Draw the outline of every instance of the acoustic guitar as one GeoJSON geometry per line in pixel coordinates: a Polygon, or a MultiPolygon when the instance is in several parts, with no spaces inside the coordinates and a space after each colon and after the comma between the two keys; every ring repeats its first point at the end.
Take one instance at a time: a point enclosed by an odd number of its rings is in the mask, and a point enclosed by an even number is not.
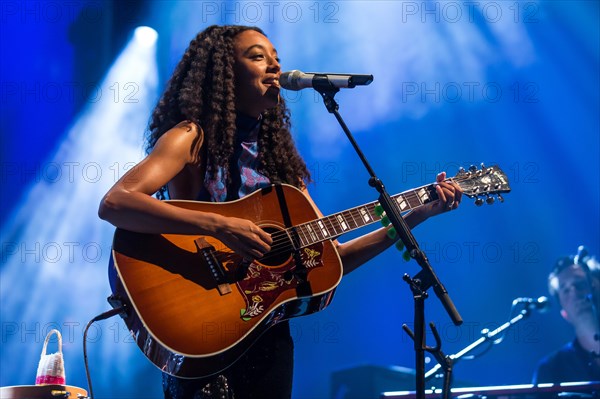
{"type": "MultiPolygon", "coordinates": [[[[263,188],[239,200],[224,203],[172,200],[167,201],[173,206],[251,220],[271,235],[273,242],[271,251],[258,261],[247,262],[218,240],[210,236],[137,233],[118,228],[115,232],[110,270],[113,295],[108,299],[114,307],[126,306],[121,315],[144,355],[164,372],[182,378],[197,378],[217,373],[231,364],[268,328],[281,321],[319,311],[328,306],[342,277],[342,265],[332,240],[345,233],[381,220],[386,216],[379,213],[376,201],[324,217],[320,216],[300,190],[292,186],[281,184],[263,188]]],[[[492,202],[494,194],[502,201],[501,194],[510,191],[507,176],[497,166],[461,170],[455,177],[448,179],[457,183],[467,197],[476,198],[476,203],[492,202]]],[[[430,184],[392,196],[403,213],[437,200],[435,185],[430,184]]]]}

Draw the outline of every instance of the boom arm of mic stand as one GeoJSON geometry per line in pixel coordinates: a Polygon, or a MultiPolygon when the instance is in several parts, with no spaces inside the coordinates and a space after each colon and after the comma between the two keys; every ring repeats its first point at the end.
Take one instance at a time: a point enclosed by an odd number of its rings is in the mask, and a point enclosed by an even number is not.
{"type": "Polygon", "coordinates": [[[375,187],[381,194],[379,198],[380,204],[385,211],[409,253],[412,258],[415,259],[422,269],[415,277],[420,279],[422,283],[421,288],[425,290],[431,286],[455,325],[460,325],[463,321],[451,299],[447,291],[438,278],[432,268],[426,256],[420,249],[412,233],[391,198],[377,178],[371,178],[370,184],[375,187]]]}
{"type": "MultiPolygon", "coordinates": [[[[490,341],[498,335],[530,315],[530,309],[524,309],[516,316],[493,331],[488,333],[487,329],[482,330],[482,337],[481,337],[457,353],[452,355],[448,355],[447,358],[451,359],[455,363],[485,342],[490,341]]],[[[442,368],[442,364],[437,364],[425,374],[425,379],[429,380],[442,368]]]]}

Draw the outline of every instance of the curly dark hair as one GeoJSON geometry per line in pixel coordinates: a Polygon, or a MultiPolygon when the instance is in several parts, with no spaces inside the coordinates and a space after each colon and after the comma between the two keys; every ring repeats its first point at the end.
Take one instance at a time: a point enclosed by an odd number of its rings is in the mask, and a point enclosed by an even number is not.
{"type": "MultiPolygon", "coordinates": [[[[257,27],[243,26],[221,26],[213,25],[198,34],[191,42],[167,84],[166,88],[153,112],[146,138],[146,152],[149,153],[154,147],[158,139],[167,131],[182,121],[190,121],[203,129],[204,137],[202,148],[204,167],[212,178],[216,178],[218,167],[222,167],[226,175],[226,184],[230,186],[231,178],[228,173],[234,152],[236,129],[236,116],[234,86],[234,37],[245,30],[254,30],[264,35],[263,31],[257,27]]],[[[300,187],[310,180],[310,174],[304,161],[299,154],[292,138],[289,112],[282,97],[277,106],[264,112],[258,141],[259,149],[259,172],[268,177],[273,182],[281,182],[300,187]]],[[[158,194],[163,199],[167,187],[163,187],[158,194]]]]}

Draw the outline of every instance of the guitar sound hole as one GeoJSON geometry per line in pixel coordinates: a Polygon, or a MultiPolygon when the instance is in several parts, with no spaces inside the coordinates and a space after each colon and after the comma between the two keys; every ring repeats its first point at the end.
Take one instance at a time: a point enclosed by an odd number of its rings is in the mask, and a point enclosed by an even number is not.
{"type": "Polygon", "coordinates": [[[283,264],[291,258],[293,246],[287,234],[286,234],[280,229],[273,227],[262,227],[264,231],[272,235],[273,241],[271,251],[258,261],[267,266],[278,266],[283,264]]]}

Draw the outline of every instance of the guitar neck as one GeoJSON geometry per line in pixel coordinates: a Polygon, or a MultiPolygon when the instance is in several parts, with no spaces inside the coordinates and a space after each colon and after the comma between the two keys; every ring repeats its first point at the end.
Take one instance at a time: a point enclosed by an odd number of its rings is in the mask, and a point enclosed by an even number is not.
{"type": "MultiPolygon", "coordinates": [[[[295,249],[303,248],[329,239],[333,239],[345,233],[378,221],[382,219],[381,212],[377,212],[378,202],[374,201],[370,203],[292,227],[286,229],[285,234],[291,239],[295,249]]],[[[497,195],[500,201],[504,201],[501,194],[511,192],[507,177],[498,166],[486,167],[482,164],[481,169],[470,167],[468,171],[461,169],[456,176],[445,180],[459,185],[464,195],[470,198],[476,198],[475,205],[481,205],[484,201],[490,205],[495,200],[489,195],[497,195]]],[[[413,210],[438,199],[434,184],[429,184],[394,195],[391,199],[396,202],[401,213],[413,210]]]]}
{"type": "MultiPolygon", "coordinates": [[[[292,227],[288,228],[286,232],[292,239],[296,248],[303,248],[329,239],[333,239],[341,235],[367,225],[380,221],[383,218],[376,211],[379,202],[375,201],[370,203],[350,209],[292,227]]],[[[403,192],[392,196],[393,202],[394,200],[402,213],[410,211],[430,202],[437,200],[438,198],[434,185],[432,184],[403,192]]]]}

